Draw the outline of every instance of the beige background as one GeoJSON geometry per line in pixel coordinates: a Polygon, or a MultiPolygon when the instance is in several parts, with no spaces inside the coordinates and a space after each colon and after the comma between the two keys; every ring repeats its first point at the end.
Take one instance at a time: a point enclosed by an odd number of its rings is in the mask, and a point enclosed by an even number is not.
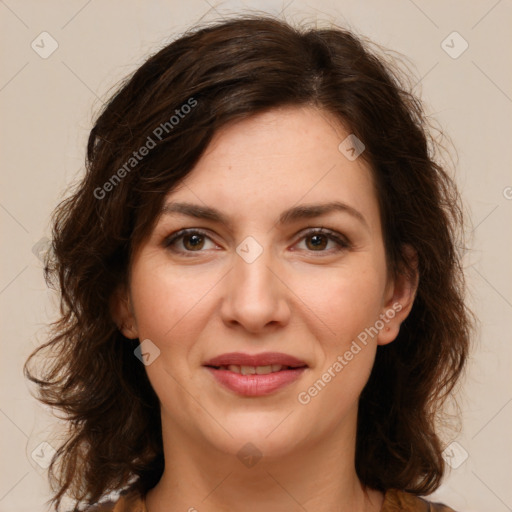
{"type": "Polygon", "coordinates": [[[464,428],[446,453],[453,468],[435,496],[460,511],[503,512],[512,510],[512,440],[511,329],[512,305],[511,228],[512,206],[512,121],[512,4],[510,0],[454,1],[399,0],[387,1],[315,0],[220,2],[216,0],[163,1],[101,0],[44,1],[0,0],[1,67],[0,78],[1,131],[0,218],[2,233],[0,284],[1,328],[0,451],[0,512],[42,512],[50,495],[37,455],[43,458],[52,450],[41,442],[52,442],[50,414],[31,398],[20,368],[31,350],[44,336],[44,324],[55,316],[55,297],[45,286],[37,248],[42,249],[49,234],[49,215],[69,184],[82,173],[86,140],[93,117],[116,82],[141,64],[146,56],[202,17],[205,21],[249,9],[258,9],[276,14],[284,10],[288,20],[330,19],[407,56],[413,62],[416,80],[432,116],[450,135],[458,153],[457,176],[471,219],[471,249],[465,259],[471,304],[481,321],[461,400],[464,428]],[[455,30],[470,45],[457,59],[447,54],[460,51],[464,42],[455,35],[442,42],[455,30]],[[52,49],[50,35],[59,46],[47,59],[39,55],[52,49]]]}

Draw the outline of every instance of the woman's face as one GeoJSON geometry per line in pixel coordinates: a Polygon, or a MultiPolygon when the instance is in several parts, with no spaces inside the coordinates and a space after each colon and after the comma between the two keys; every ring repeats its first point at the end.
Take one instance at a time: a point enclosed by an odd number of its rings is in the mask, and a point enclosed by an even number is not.
{"type": "Polygon", "coordinates": [[[119,309],[124,335],[141,340],[147,374],[160,400],[164,431],[173,432],[175,438],[236,455],[249,442],[265,455],[279,455],[314,446],[319,441],[352,436],[355,426],[358,399],[372,368],[377,345],[392,342],[409,309],[414,290],[405,282],[388,279],[377,199],[369,168],[351,149],[349,134],[327,113],[311,107],[275,109],[231,125],[219,131],[196,167],[166,198],[165,210],[148,239],[142,244],[132,259],[128,299],[119,309]],[[178,211],[177,203],[186,203],[204,212],[214,211],[225,223],[208,214],[200,218],[178,211]],[[263,355],[260,361],[243,360],[229,358],[232,353],[263,355]],[[206,366],[212,359],[227,354],[227,359],[213,363],[218,369],[206,366]],[[319,214],[323,205],[339,204],[319,214]],[[269,352],[281,354],[272,359],[264,357],[269,352]],[[183,229],[191,230],[173,239],[183,229]],[[287,356],[295,358],[293,366],[287,356]]]}

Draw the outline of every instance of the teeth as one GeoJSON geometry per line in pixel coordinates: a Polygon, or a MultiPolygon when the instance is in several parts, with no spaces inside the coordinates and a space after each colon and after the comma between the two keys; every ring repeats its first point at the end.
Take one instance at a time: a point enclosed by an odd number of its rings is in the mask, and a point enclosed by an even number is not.
{"type": "Polygon", "coordinates": [[[284,368],[284,365],[274,364],[272,365],[260,366],[256,367],[250,366],[243,366],[235,365],[221,366],[220,369],[227,370],[244,375],[252,375],[256,374],[260,375],[272,373],[280,371],[284,368]]]}
{"type": "Polygon", "coordinates": [[[251,375],[256,374],[256,367],[244,366],[240,366],[240,370],[242,375],[251,375]]]}
{"type": "MultiPolygon", "coordinates": [[[[272,373],[272,365],[268,365],[266,366],[260,366],[256,367],[256,374],[267,374],[272,373]]],[[[281,365],[275,365],[276,367],[281,365]]]]}

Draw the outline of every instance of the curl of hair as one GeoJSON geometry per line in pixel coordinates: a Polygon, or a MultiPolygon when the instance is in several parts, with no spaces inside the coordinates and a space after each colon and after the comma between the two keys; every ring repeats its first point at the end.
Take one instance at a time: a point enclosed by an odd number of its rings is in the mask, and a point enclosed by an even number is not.
{"type": "Polygon", "coordinates": [[[435,425],[436,416],[463,371],[469,348],[471,314],[464,304],[464,277],[457,242],[462,235],[462,210],[454,182],[433,156],[437,147],[419,99],[405,85],[405,78],[353,32],[337,27],[300,29],[269,16],[245,16],[191,30],[150,57],[132,76],[126,79],[100,113],[88,139],[86,174],[71,196],[61,202],[53,214],[53,245],[45,266],[46,281],[60,290],[60,318],[52,326],[52,338],[32,353],[25,365],[26,376],[37,384],[39,400],[64,412],[69,422],[69,435],[55,456],[49,470],[55,493],[53,501],[57,510],[65,493],[79,502],[95,503],[108,492],[126,487],[132,478],[143,493],[158,482],[164,466],[159,402],[139,361],[133,353],[139,341],[124,338],[113,321],[109,308],[116,290],[126,284],[131,254],[152,230],[164,198],[193,168],[216,131],[227,124],[273,108],[311,105],[333,114],[367,146],[362,156],[372,169],[381,215],[388,268],[393,274],[413,271],[403,249],[405,243],[416,250],[419,287],[412,310],[394,343],[378,348],[373,371],[360,397],[356,447],[356,470],[363,484],[379,490],[403,489],[416,494],[427,494],[438,488],[444,469],[441,444],[435,425]],[[151,137],[155,147],[128,172],[117,173],[118,180],[111,179],[147,141],[151,137]],[[160,139],[153,132],[182,107],[194,103],[160,139]],[[28,367],[33,357],[45,350],[52,352],[37,376],[28,367]],[[102,199],[98,193],[108,181],[113,184],[102,199]]]}

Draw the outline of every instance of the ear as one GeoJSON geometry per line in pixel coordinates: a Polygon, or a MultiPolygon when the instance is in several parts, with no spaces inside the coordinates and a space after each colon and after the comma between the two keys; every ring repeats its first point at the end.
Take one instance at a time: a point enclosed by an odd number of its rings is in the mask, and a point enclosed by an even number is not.
{"type": "Polygon", "coordinates": [[[124,336],[130,339],[134,339],[138,338],[138,332],[136,320],[134,314],[131,300],[129,292],[125,285],[121,285],[114,292],[110,300],[110,311],[113,319],[124,336]]]}
{"type": "Polygon", "coordinates": [[[416,294],[419,280],[417,251],[411,246],[404,243],[403,250],[403,254],[408,261],[411,268],[412,272],[400,271],[396,278],[391,277],[386,289],[386,293],[384,298],[382,311],[380,317],[384,324],[383,328],[379,330],[377,337],[377,345],[385,345],[393,341],[398,335],[401,324],[408,316],[412,308],[416,294]]]}

